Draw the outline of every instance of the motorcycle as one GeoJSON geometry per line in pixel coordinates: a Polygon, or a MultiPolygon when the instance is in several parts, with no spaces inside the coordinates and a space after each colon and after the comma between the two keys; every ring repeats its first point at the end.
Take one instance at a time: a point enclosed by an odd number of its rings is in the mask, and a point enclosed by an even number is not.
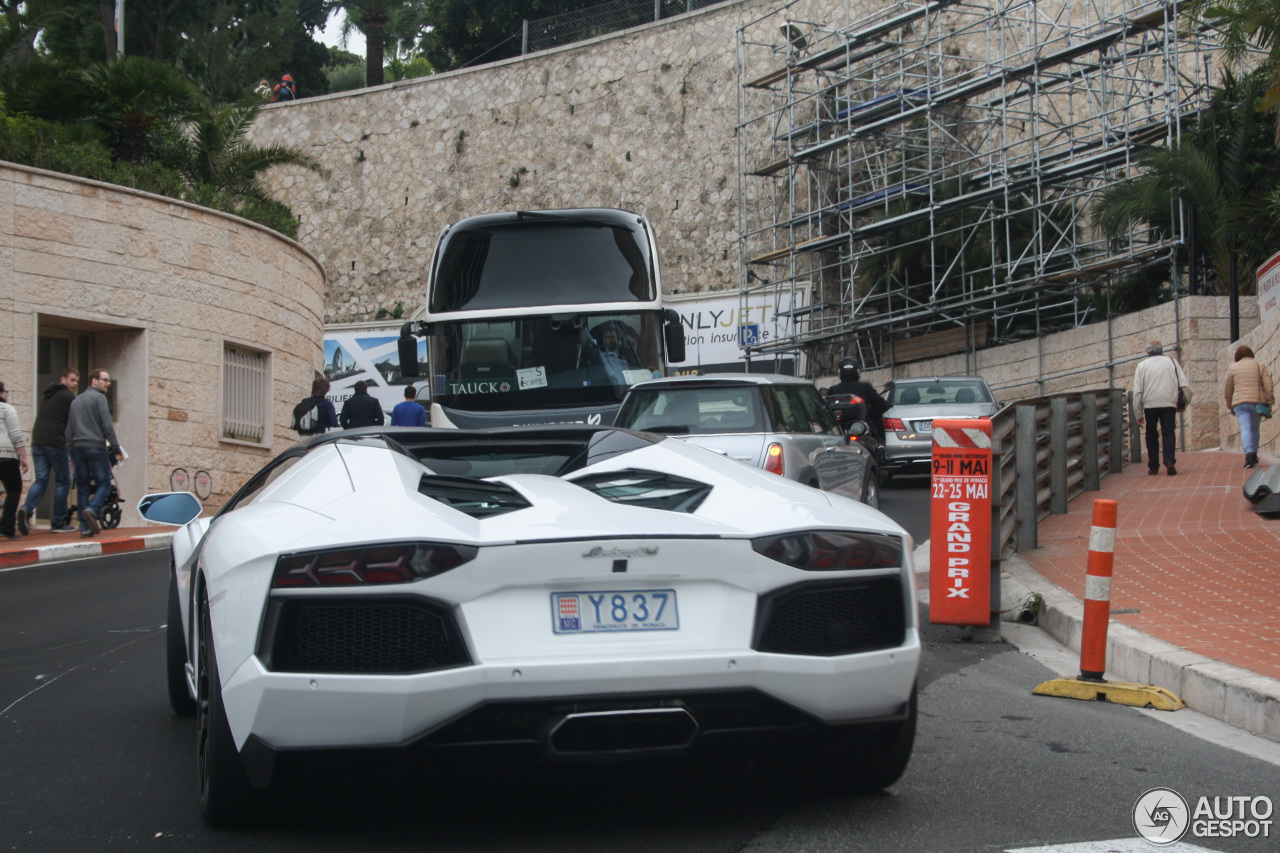
{"type": "Polygon", "coordinates": [[[835,395],[827,398],[827,407],[850,442],[858,442],[868,449],[877,463],[880,485],[886,484],[889,478],[887,452],[882,438],[878,436],[867,420],[867,406],[864,399],[856,395],[835,395]]]}

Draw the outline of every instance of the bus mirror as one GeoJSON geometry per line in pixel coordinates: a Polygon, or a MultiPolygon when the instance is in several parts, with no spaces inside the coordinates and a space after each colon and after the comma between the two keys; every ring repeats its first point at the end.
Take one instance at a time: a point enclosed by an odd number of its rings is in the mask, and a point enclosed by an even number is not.
{"type": "Polygon", "coordinates": [[[664,313],[664,335],[668,361],[677,363],[686,361],[685,338],[678,314],[668,308],[664,313]]]}
{"type": "Polygon", "coordinates": [[[418,342],[411,332],[412,324],[408,323],[402,327],[400,336],[398,340],[398,353],[401,376],[405,378],[415,378],[419,376],[418,363],[418,342]]]}

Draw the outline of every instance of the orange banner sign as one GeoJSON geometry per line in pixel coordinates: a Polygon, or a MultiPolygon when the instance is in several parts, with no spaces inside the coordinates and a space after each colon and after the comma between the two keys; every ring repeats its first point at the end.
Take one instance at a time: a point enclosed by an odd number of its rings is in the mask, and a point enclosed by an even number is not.
{"type": "Polygon", "coordinates": [[[991,422],[984,419],[935,419],[933,425],[931,524],[930,541],[930,622],[934,624],[987,625],[991,618],[991,509],[992,455],[991,422]]]}

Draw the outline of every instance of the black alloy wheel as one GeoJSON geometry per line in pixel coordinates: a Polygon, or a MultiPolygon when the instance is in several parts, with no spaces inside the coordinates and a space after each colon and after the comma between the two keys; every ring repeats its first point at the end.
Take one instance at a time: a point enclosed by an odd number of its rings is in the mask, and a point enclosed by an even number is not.
{"type": "Polygon", "coordinates": [[[201,589],[199,612],[199,629],[197,672],[197,755],[200,784],[202,818],[211,826],[229,828],[251,824],[258,816],[259,804],[250,784],[230,730],[222,700],[219,674],[212,639],[212,632],[207,593],[201,589]]]}

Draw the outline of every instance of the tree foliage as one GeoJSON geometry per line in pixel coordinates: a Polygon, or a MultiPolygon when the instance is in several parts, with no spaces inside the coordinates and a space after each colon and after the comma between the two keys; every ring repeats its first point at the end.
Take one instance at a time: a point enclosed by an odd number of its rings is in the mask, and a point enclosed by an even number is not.
{"type": "Polygon", "coordinates": [[[488,0],[478,3],[467,0],[422,0],[424,23],[431,28],[423,34],[420,43],[421,51],[437,70],[450,70],[480,62],[491,62],[520,55],[523,20],[535,20],[599,5],[602,0],[488,0]]]}
{"type": "Polygon", "coordinates": [[[1213,275],[1208,290],[1226,293],[1233,258],[1238,269],[1249,269],[1269,256],[1280,243],[1280,231],[1273,211],[1280,180],[1280,155],[1273,143],[1270,123],[1259,109],[1264,100],[1270,69],[1262,68],[1239,80],[1228,72],[1223,85],[1192,128],[1185,130],[1180,144],[1153,147],[1139,156],[1140,173],[1132,180],[1115,185],[1101,195],[1094,207],[1095,222],[1108,234],[1119,239],[1128,232],[1134,222],[1146,223],[1159,237],[1172,235],[1180,200],[1194,216],[1198,251],[1208,258],[1213,275]]]}
{"type": "Polygon", "coordinates": [[[257,178],[266,170],[276,165],[293,164],[316,168],[315,163],[299,152],[279,146],[260,147],[247,144],[247,133],[262,104],[252,100],[239,105],[212,105],[173,66],[149,58],[128,56],[111,62],[95,63],[85,68],[69,68],[36,57],[4,69],[0,76],[0,89],[4,95],[0,126],[0,158],[161,194],[241,215],[295,237],[298,223],[286,206],[271,199],[257,178]]]}
{"type": "MultiPolygon", "coordinates": [[[[1218,30],[1220,38],[1230,60],[1237,61],[1254,51],[1261,51],[1264,55],[1260,62],[1265,78],[1265,92],[1259,105],[1262,111],[1273,111],[1280,105],[1280,0],[1191,0],[1185,5],[1194,22],[1204,23],[1218,30]]],[[[1280,139],[1280,112],[1277,116],[1277,139],[1280,139]]]]}

